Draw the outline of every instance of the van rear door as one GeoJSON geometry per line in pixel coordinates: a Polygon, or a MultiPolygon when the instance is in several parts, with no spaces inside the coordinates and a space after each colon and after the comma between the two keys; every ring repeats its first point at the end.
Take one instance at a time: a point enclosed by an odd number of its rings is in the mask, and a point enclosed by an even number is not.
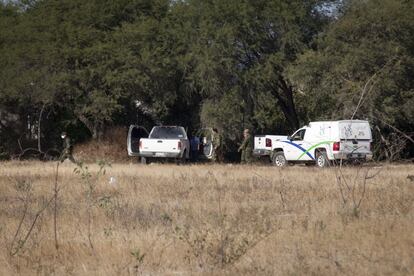
{"type": "Polygon", "coordinates": [[[371,154],[370,145],[372,140],[372,136],[370,127],[368,121],[353,120],[351,121],[339,121],[340,146],[340,151],[349,154],[355,155],[355,157],[359,157],[358,153],[359,154],[371,154]]]}
{"type": "Polygon", "coordinates": [[[128,155],[131,156],[139,156],[139,151],[140,151],[139,147],[139,143],[141,138],[147,138],[148,136],[148,132],[144,127],[136,125],[131,125],[129,128],[127,140],[127,145],[128,155]]]}

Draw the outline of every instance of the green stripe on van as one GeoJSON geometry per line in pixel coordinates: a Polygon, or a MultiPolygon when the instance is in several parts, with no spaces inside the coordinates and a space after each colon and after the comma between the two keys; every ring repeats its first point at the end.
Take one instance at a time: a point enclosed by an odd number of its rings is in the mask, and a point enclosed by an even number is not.
{"type": "Polygon", "coordinates": [[[328,145],[334,142],[335,141],[324,141],[322,142],[321,142],[317,144],[313,145],[299,156],[297,160],[301,159],[304,155],[308,153],[315,148],[321,145],[327,144],[328,145]]]}

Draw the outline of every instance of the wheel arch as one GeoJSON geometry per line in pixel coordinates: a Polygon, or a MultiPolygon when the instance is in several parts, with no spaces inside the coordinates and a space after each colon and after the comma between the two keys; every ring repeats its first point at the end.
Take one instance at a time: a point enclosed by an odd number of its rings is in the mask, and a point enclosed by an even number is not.
{"type": "Polygon", "coordinates": [[[316,160],[316,157],[318,152],[323,153],[325,153],[327,158],[328,158],[329,161],[331,159],[330,154],[331,156],[331,152],[329,146],[330,145],[321,145],[316,148],[315,148],[313,153],[316,160]]]}
{"type": "Polygon", "coordinates": [[[327,151],[326,147],[322,147],[320,146],[316,148],[315,147],[314,154],[315,156],[317,152],[327,152],[327,151]]]}
{"type": "Polygon", "coordinates": [[[270,161],[273,162],[274,155],[279,152],[283,152],[284,154],[284,152],[283,148],[279,147],[275,148],[274,148],[271,153],[269,157],[270,161]]]}

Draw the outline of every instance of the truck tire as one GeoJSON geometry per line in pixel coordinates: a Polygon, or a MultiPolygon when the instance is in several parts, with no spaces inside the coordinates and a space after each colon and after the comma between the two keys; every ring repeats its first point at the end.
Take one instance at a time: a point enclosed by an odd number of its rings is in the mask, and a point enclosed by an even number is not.
{"type": "Polygon", "coordinates": [[[188,152],[184,151],[182,157],[177,159],[177,165],[181,165],[185,164],[187,160],[186,157],[187,153],[188,152]]]}
{"type": "Polygon", "coordinates": [[[272,157],[272,162],[274,166],[281,167],[285,167],[287,164],[288,163],[285,157],[283,152],[281,151],[274,153],[272,157]]]}
{"type": "Polygon", "coordinates": [[[325,167],[329,166],[329,161],[327,157],[327,155],[325,151],[317,150],[315,154],[316,162],[316,166],[320,168],[325,168],[325,167]]]}
{"type": "Polygon", "coordinates": [[[140,157],[141,164],[145,165],[149,163],[149,161],[147,157],[140,157]]]}

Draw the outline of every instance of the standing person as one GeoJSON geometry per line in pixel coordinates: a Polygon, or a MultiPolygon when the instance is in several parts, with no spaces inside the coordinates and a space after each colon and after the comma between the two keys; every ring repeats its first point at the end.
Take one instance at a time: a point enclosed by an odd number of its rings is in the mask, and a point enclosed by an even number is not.
{"type": "Polygon", "coordinates": [[[190,141],[190,157],[192,162],[194,162],[198,161],[198,156],[200,148],[200,140],[198,136],[192,135],[191,134],[190,141]]]}
{"type": "Polygon", "coordinates": [[[212,137],[212,144],[213,148],[212,155],[212,160],[215,162],[217,162],[220,154],[221,142],[221,138],[219,133],[218,132],[217,128],[213,128],[212,137]]]}
{"type": "Polygon", "coordinates": [[[66,161],[64,160],[69,159],[71,162],[76,164],[76,162],[74,158],[73,159],[72,151],[73,147],[72,149],[71,141],[66,132],[61,133],[61,137],[63,141],[63,150],[60,159],[61,162],[66,161]]]}
{"type": "Polygon", "coordinates": [[[238,150],[239,153],[241,150],[241,163],[245,164],[246,163],[250,164],[252,162],[252,158],[253,144],[254,143],[251,135],[249,129],[245,129],[243,133],[244,138],[242,143],[238,150]]]}

